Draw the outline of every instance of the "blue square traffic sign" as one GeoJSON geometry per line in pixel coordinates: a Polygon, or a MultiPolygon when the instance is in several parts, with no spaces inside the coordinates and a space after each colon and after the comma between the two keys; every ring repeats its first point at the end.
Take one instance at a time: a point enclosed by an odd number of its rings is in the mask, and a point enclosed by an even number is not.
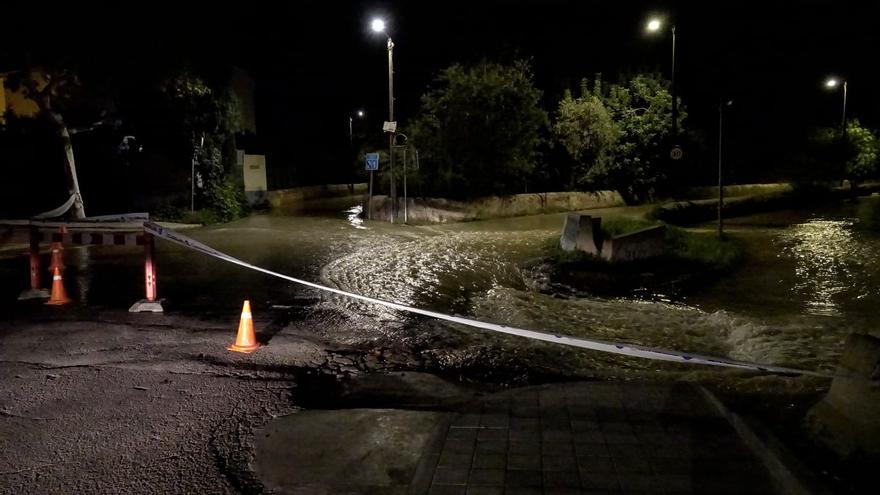
{"type": "Polygon", "coordinates": [[[379,166],[379,153],[366,153],[366,170],[370,171],[374,171],[378,170],[379,166]]]}

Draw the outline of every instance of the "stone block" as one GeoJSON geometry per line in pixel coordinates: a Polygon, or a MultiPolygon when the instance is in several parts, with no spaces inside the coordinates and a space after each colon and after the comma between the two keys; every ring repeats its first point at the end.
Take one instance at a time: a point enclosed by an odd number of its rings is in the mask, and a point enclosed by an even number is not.
{"type": "Polygon", "coordinates": [[[582,215],[575,213],[569,213],[565,218],[563,233],[560,242],[562,249],[567,251],[580,250],[591,254],[598,255],[601,249],[602,242],[601,225],[601,218],[593,218],[587,215],[582,215]]]}
{"type": "Polygon", "coordinates": [[[871,459],[880,459],[880,339],[869,335],[859,334],[851,334],[846,341],[837,371],[837,376],[833,381],[829,392],[809,411],[806,421],[809,429],[815,438],[843,458],[848,458],[856,456],[871,459]]]}
{"type": "Polygon", "coordinates": [[[659,225],[615,236],[605,241],[601,246],[601,256],[608,261],[631,261],[651,258],[662,255],[664,251],[665,225],[659,225]]]}

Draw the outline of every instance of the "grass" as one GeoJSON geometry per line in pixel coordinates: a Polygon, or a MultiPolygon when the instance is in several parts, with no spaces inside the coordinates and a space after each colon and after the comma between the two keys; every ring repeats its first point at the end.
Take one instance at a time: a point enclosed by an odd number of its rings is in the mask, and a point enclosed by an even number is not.
{"type": "Polygon", "coordinates": [[[643,219],[624,217],[615,217],[602,219],[601,229],[606,238],[615,236],[639,230],[658,225],[659,223],[643,219]]]}
{"type": "Polygon", "coordinates": [[[720,239],[716,234],[689,232],[678,227],[667,226],[665,242],[670,255],[684,261],[700,265],[715,271],[722,271],[733,267],[741,260],[743,253],[743,246],[738,240],[731,238],[720,239]]]}

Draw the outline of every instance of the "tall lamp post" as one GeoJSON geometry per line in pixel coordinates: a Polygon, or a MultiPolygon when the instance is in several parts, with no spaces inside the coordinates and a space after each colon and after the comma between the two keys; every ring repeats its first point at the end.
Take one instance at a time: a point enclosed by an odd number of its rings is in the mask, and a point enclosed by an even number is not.
{"type": "MultiPolygon", "coordinates": [[[[353,139],[353,125],[354,117],[350,114],[348,119],[349,121],[349,156],[351,157],[355,156],[354,150],[353,139]]],[[[355,174],[353,171],[351,175],[351,180],[349,184],[349,189],[351,194],[354,194],[354,180],[355,174]]],[[[354,113],[359,119],[363,118],[365,114],[363,110],[358,110],[354,113]]],[[[371,182],[372,180],[372,171],[371,173],[371,182]]]]}
{"type": "Polygon", "coordinates": [[[825,84],[826,88],[830,89],[834,89],[838,86],[842,86],[843,93],[842,112],[841,126],[843,135],[845,136],[847,132],[846,123],[846,114],[847,92],[847,82],[844,78],[843,80],[833,77],[831,77],[826,80],[825,84]]]}
{"type": "MultiPolygon", "coordinates": [[[[671,86],[672,108],[672,137],[677,139],[677,125],[678,107],[676,85],[676,28],[674,24],[670,27],[671,37],[671,86]]],[[[649,33],[660,33],[664,25],[664,19],[654,17],[648,20],[646,24],[646,31],[649,33]]]]}
{"type": "MultiPolygon", "coordinates": [[[[372,20],[371,24],[371,28],[373,32],[386,34],[387,38],[388,68],[388,89],[389,111],[389,122],[393,127],[394,123],[394,104],[393,81],[393,52],[394,44],[383,19],[377,18],[372,20]]],[[[394,172],[394,144],[396,128],[386,129],[389,134],[389,156],[390,178],[391,215],[390,220],[393,224],[396,211],[396,192],[394,172]]]]}
{"type": "MultiPolygon", "coordinates": [[[[350,146],[353,146],[353,124],[354,116],[350,115],[349,116],[349,136],[350,146]]],[[[363,110],[359,110],[354,114],[359,118],[363,118],[365,114],[363,110]]]]}

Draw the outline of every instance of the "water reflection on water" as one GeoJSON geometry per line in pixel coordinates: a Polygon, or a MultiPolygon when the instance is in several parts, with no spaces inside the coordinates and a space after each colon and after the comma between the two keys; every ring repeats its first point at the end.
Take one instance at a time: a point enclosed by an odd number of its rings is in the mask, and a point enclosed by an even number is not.
{"type": "Polygon", "coordinates": [[[841,298],[860,298],[865,296],[868,290],[864,263],[870,260],[872,253],[867,244],[856,238],[853,230],[854,220],[831,220],[817,219],[794,225],[781,233],[778,239],[782,247],[782,251],[779,256],[787,256],[795,260],[795,282],[792,288],[803,299],[806,313],[823,316],[841,316],[841,298]]]}
{"type": "Polygon", "coordinates": [[[348,223],[353,227],[357,229],[367,229],[364,225],[364,221],[361,215],[363,211],[363,205],[357,205],[352,207],[345,211],[348,223]]]}

